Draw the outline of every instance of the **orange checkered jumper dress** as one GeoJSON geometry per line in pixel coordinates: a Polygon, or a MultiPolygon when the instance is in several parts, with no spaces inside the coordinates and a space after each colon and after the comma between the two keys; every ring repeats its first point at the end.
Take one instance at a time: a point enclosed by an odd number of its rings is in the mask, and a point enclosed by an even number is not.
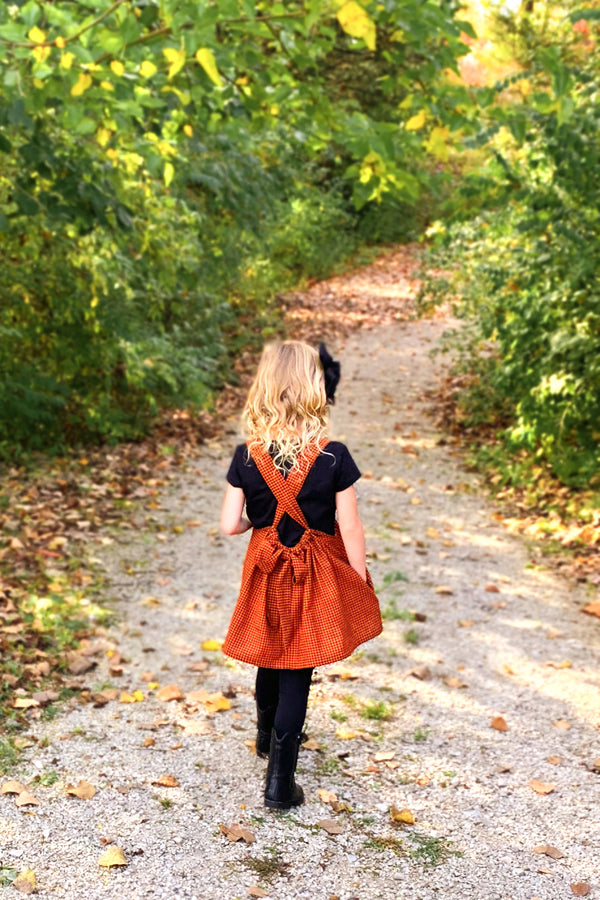
{"type": "Polygon", "coordinates": [[[226,655],[256,666],[278,669],[298,669],[326,665],[346,658],[362,643],[382,633],[382,624],[378,602],[369,574],[365,583],[349,563],[337,523],[333,535],[310,528],[297,502],[297,496],[312,465],[320,452],[320,446],[313,446],[304,453],[297,467],[284,478],[266,451],[252,451],[252,459],[278,502],[273,525],[253,529],[244,564],[240,593],[222,650],[226,655]],[[306,530],[294,547],[286,547],[279,539],[277,527],[285,512],[306,530]]]}

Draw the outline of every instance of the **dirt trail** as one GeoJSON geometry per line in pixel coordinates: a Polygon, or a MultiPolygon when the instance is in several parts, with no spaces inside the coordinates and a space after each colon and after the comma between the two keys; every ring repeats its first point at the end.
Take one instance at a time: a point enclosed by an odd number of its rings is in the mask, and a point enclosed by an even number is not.
{"type": "MultiPolygon", "coordinates": [[[[42,898],[209,898],[217,900],[262,896],[291,900],[393,900],[404,895],[414,900],[555,900],[574,896],[573,884],[589,885],[591,898],[600,892],[600,775],[592,769],[599,752],[599,627],[579,612],[586,592],[529,563],[528,548],[495,521],[495,510],[429,418],[427,396],[441,364],[428,356],[447,324],[442,319],[411,321],[400,314],[400,300],[388,320],[368,330],[354,331],[330,346],[343,365],[343,378],[332,420],[332,436],[346,441],[364,474],[358,489],[373,574],[385,616],[385,632],[342,667],[320,669],[312,689],[306,730],[313,740],[301,752],[298,777],[307,795],[307,805],[282,815],[264,811],[261,792],[265,762],[254,757],[253,669],[201,648],[202,641],[223,639],[235,598],[247,538],[222,538],[215,531],[226,469],[238,435],[234,419],[222,440],[206,446],[198,462],[156,510],[163,531],[115,536],[108,563],[120,624],[100,642],[123,654],[123,675],[108,672],[109,658],[84,678],[91,690],[142,691],[142,701],[82,705],[77,698],[55,720],[33,726],[39,745],[26,752],[15,777],[26,783],[43,776],[32,789],[40,805],[18,809],[10,795],[0,797],[1,866],[34,869],[42,898]],[[104,845],[122,847],[128,867],[104,869],[97,865],[104,845]],[[65,796],[65,786],[84,778],[98,789],[91,801],[65,796]],[[254,843],[231,842],[218,826],[241,822],[255,837],[254,843]],[[184,698],[161,702],[156,685],[177,685],[184,698]],[[413,813],[413,825],[392,823],[390,806],[413,813]],[[324,802],[318,791],[335,792],[340,808],[324,802]],[[164,775],[177,779],[175,788],[152,784],[164,775]],[[319,822],[333,820],[340,834],[330,834],[319,822]],[[490,726],[501,715],[508,731],[490,726]],[[417,622],[406,619],[406,610],[419,613],[417,622]]],[[[381,265],[344,280],[347,304],[374,289],[398,298],[404,291],[397,268],[381,265]]],[[[297,315],[315,329],[314,316],[297,315]]]]}

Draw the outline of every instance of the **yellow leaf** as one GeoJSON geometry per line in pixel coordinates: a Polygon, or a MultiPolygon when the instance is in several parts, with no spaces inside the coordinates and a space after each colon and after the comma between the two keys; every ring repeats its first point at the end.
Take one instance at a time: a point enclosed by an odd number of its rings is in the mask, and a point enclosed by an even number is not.
{"type": "Polygon", "coordinates": [[[35,43],[44,43],[46,40],[46,33],[44,32],[35,25],[28,33],[29,40],[35,43]]]}
{"type": "Polygon", "coordinates": [[[216,693],[215,694],[209,695],[204,702],[209,713],[214,713],[220,711],[228,711],[231,707],[231,703],[222,693],[216,693]]]}
{"type": "Polygon", "coordinates": [[[58,49],[62,49],[66,46],[66,42],[64,38],[60,36],[58,37],[57,37],[55,41],[55,45],[58,49]]]}
{"type": "Polygon", "coordinates": [[[25,894],[31,894],[36,891],[37,883],[35,872],[31,868],[27,868],[22,871],[12,883],[12,887],[25,894]]]}
{"type": "MultiPolygon", "coordinates": [[[[193,129],[191,125],[187,124],[183,126],[183,130],[186,136],[191,138],[193,135],[193,129]]],[[[196,524],[194,523],[187,523],[187,527],[192,527],[196,524]]]]}
{"type": "Polygon", "coordinates": [[[424,111],[420,111],[420,112],[413,116],[407,121],[405,125],[405,129],[409,131],[415,131],[419,130],[425,126],[426,120],[426,115],[424,111]]]}
{"type": "Polygon", "coordinates": [[[219,650],[221,645],[219,641],[213,639],[209,639],[202,642],[201,647],[202,650],[215,651],[219,650]]]}
{"type": "Polygon", "coordinates": [[[101,127],[96,131],[96,139],[101,147],[105,147],[111,139],[113,133],[108,129],[101,127]]]}
{"type": "Polygon", "coordinates": [[[426,533],[428,537],[432,539],[436,539],[439,538],[439,533],[435,528],[431,526],[427,528],[426,533]]]}
{"type": "Polygon", "coordinates": [[[117,60],[111,60],[110,67],[112,71],[116,76],[120,77],[124,74],[125,68],[121,62],[117,60]]]}
{"type": "Polygon", "coordinates": [[[150,78],[157,72],[157,68],[155,64],[148,60],[144,60],[140,66],[140,74],[145,78],[150,78]]]}
{"type": "Polygon", "coordinates": [[[356,737],[356,733],[349,729],[345,728],[341,728],[336,731],[336,736],[341,740],[348,740],[352,739],[356,737]]]}
{"type": "Polygon", "coordinates": [[[46,46],[38,46],[33,49],[32,52],[33,57],[35,58],[38,64],[41,64],[47,59],[51,52],[51,48],[46,46]]]}
{"type": "Polygon", "coordinates": [[[361,5],[353,0],[348,1],[339,10],[337,14],[337,18],[343,30],[352,37],[362,38],[365,42],[366,46],[371,50],[375,50],[376,44],[376,29],[375,24],[366,11],[361,5]]]}
{"type": "Polygon", "coordinates": [[[154,690],[159,687],[159,682],[149,682],[148,685],[148,689],[150,690],[154,690]]]}
{"type": "Polygon", "coordinates": [[[436,126],[432,130],[428,139],[422,143],[426,150],[438,159],[442,161],[448,161],[450,149],[449,138],[450,133],[449,128],[436,126]]]}
{"type": "Polygon", "coordinates": [[[140,702],[144,700],[144,695],[142,691],[138,690],[135,690],[133,694],[134,697],[137,702],[140,702]]]}
{"type": "Polygon", "coordinates": [[[136,698],[131,694],[126,692],[122,692],[119,699],[119,703],[136,703],[136,698]]]}
{"type": "Polygon", "coordinates": [[[98,864],[103,867],[126,866],[127,862],[122,849],[114,845],[110,845],[100,857],[98,861],[98,864]]]}
{"type": "Polygon", "coordinates": [[[85,73],[81,73],[76,84],[72,87],[70,92],[72,96],[81,96],[85,91],[91,87],[92,83],[92,78],[89,74],[85,73]]]}
{"type": "Polygon", "coordinates": [[[164,166],[164,178],[165,186],[169,187],[173,179],[175,172],[174,165],[170,162],[166,162],[164,166]]]}
{"type": "Polygon", "coordinates": [[[390,809],[390,814],[392,821],[405,824],[411,825],[415,823],[415,816],[409,809],[398,809],[392,805],[390,809]]]}
{"type": "Polygon", "coordinates": [[[35,88],[40,89],[44,87],[45,82],[41,79],[40,78],[34,77],[33,82],[35,88]]]}
{"type": "Polygon", "coordinates": [[[405,38],[403,30],[398,29],[393,32],[390,38],[391,42],[403,42],[405,38]]]}
{"type": "Polygon", "coordinates": [[[185,49],[163,48],[163,54],[169,63],[168,76],[169,79],[173,78],[183,67],[186,61],[186,54],[185,49]]]}
{"type": "Polygon", "coordinates": [[[208,76],[214,84],[220,87],[222,86],[222,80],[218,70],[213,52],[208,48],[200,48],[196,53],[196,58],[198,62],[202,67],[208,76]]]}
{"type": "Polygon", "coordinates": [[[100,82],[100,86],[105,90],[114,91],[114,86],[111,82],[104,80],[100,82]]]}

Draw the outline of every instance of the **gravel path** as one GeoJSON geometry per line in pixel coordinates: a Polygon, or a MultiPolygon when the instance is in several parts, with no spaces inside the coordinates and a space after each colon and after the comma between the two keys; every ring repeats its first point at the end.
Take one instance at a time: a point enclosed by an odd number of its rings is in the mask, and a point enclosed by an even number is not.
{"type": "Polygon", "coordinates": [[[342,361],[344,375],[331,431],[348,443],[363,472],[359,498],[385,621],[384,634],[342,665],[319,670],[312,689],[307,724],[310,741],[301,751],[298,776],[308,798],[305,806],[285,814],[264,811],[261,792],[265,763],[254,755],[253,669],[227,660],[201,643],[222,640],[235,599],[246,538],[221,538],[216,529],[224,476],[237,435],[233,420],[225,441],[206,446],[196,466],[162,502],[162,507],[136,511],[134,532],[116,534],[104,554],[118,599],[118,625],[87,648],[97,667],[79,678],[91,695],[76,695],[55,719],[31,724],[37,741],[11,775],[30,787],[39,805],[16,807],[14,794],[0,796],[1,866],[36,872],[38,897],[83,900],[153,898],[231,900],[253,896],[315,900],[432,900],[541,900],[600,895],[600,774],[593,769],[599,750],[598,624],[578,611],[589,595],[530,562],[528,548],[495,520],[495,510],[427,417],[425,392],[435,381],[435,366],[427,355],[445,327],[441,320],[425,320],[356,333],[333,349],[342,361]],[[101,853],[115,845],[123,850],[127,866],[99,867],[101,853]],[[66,787],[84,780],[97,788],[92,800],[65,795],[66,787]],[[231,840],[219,827],[236,823],[250,842],[231,840]],[[415,819],[414,824],[393,823],[390,807],[415,819]],[[161,530],[143,528],[144,516],[156,517],[161,530]],[[180,699],[158,699],[169,684],[180,699]]]}

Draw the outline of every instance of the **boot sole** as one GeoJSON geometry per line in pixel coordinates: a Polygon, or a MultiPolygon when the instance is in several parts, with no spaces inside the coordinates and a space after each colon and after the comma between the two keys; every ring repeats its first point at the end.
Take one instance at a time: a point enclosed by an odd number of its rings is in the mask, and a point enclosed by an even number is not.
{"type": "Polygon", "coordinates": [[[279,810],[286,810],[300,806],[304,803],[304,797],[302,800],[295,802],[289,802],[277,801],[265,799],[264,802],[264,806],[267,808],[279,810]]]}

